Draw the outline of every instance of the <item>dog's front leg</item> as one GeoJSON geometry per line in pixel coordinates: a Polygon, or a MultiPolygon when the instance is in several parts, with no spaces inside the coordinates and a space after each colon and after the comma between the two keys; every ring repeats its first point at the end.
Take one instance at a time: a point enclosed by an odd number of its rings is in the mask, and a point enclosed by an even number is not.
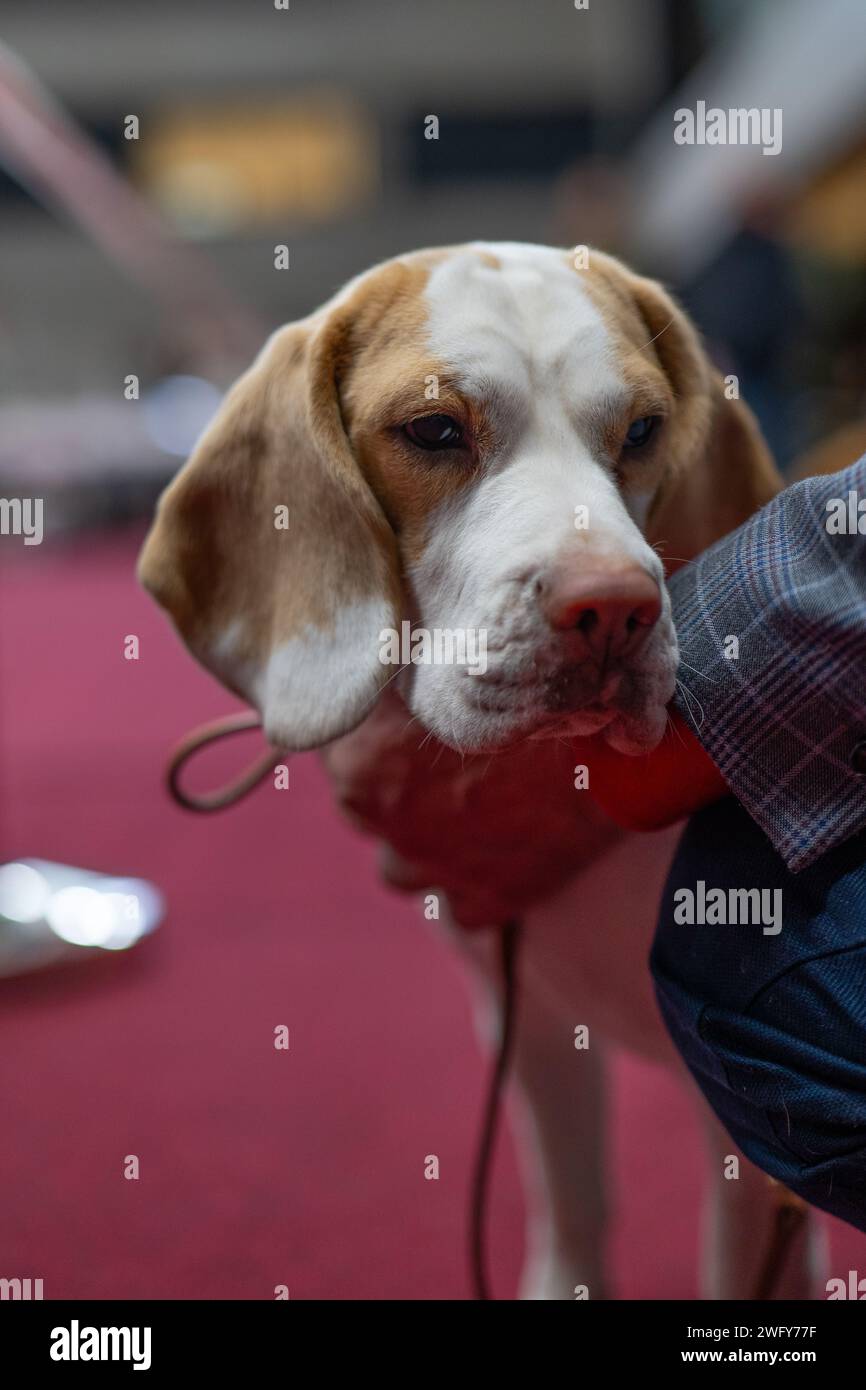
{"type": "MultiPolygon", "coordinates": [[[[518,1092],[514,1109],[519,1157],[524,1177],[528,1214],[526,1258],[520,1288],[520,1298],[554,1300],[606,1297],[603,1252],[606,1211],[604,1144],[604,1050],[595,1040],[589,1049],[576,1051],[573,1025],[532,969],[530,940],[520,962],[514,1060],[514,1072],[518,1092]]],[[[494,1047],[500,1032],[502,994],[495,941],[490,933],[468,933],[455,930],[462,949],[484,981],[478,1009],[479,1030],[486,1045],[494,1047]]]]}

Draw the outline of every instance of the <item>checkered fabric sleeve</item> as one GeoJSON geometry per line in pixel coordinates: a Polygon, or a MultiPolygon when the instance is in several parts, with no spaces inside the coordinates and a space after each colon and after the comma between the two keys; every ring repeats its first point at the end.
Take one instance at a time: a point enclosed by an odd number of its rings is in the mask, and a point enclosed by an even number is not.
{"type": "Polygon", "coordinates": [[[866,826],[866,457],[841,473],[808,479],[789,488],[743,526],[677,572],[669,582],[681,654],[677,704],[737,796],[794,873],[803,869],[866,826]]]}

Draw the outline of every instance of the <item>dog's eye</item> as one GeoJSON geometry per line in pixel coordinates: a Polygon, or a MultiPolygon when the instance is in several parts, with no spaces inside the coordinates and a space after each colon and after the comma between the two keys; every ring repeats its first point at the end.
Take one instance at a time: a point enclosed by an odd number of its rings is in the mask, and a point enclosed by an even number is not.
{"type": "Polygon", "coordinates": [[[463,432],[459,423],[447,414],[434,414],[413,419],[403,426],[403,431],[410,441],[418,447],[430,451],[458,448],[463,444],[463,432]]]}
{"type": "Polygon", "coordinates": [[[640,418],[632,422],[626,435],[624,448],[640,448],[646,444],[654,432],[659,422],[659,416],[650,416],[640,418]]]}

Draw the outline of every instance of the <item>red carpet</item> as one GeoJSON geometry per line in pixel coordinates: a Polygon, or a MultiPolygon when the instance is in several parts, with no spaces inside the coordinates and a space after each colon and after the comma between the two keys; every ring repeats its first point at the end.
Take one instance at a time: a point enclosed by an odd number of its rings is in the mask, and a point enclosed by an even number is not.
{"type": "MultiPolygon", "coordinates": [[[[292,762],[290,791],[262,788],[246,805],[207,820],[189,816],[169,804],[159,782],[166,750],[189,726],[230,709],[229,699],[190,660],[132,576],[137,538],[92,538],[66,550],[23,549],[0,575],[0,860],[30,855],[153,878],[168,898],[168,919],[153,939],[126,955],[106,955],[88,966],[0,983],[2,1103],[0,1277],[42,1277],[47,1298],[273,1298],[274,1285],[287,1284],[292,1298],[461,1298],[468,1295],[463,1240],[467,1182],[484,1075],[458,965],[427,931],[417,906],[378,887],[371,848],[339,821],[314,757],[292,762]],[[140,637],[140,661],[123,660],[123,642],[130,633],[140,637]],[[124,1180],[123,1161],[131,1153],[140,1158],[140,1181],[124,1180]],[[273,1050],[273,1029],[290,1028],[290,1051],[273,1050]],[[440,1157],[440,1181],[424,1181],[427,1154],[440,1157]]],[[[625,1060],[617,1071],[615,1166],[619,1197],[613,1252],[617,1294],[626,1298],[693,1297],[700,1157],[689,1101],[668,1078],[625,1060]]],[[[520,1255],[522,1208],[511,1146],[500,1147],[495,1194],[495,1280],[501,1298],[513,1294],[520,1255]]],[[[834,1224],[834,1273],[866,1267],[865,1238],[834,1224]]]]}

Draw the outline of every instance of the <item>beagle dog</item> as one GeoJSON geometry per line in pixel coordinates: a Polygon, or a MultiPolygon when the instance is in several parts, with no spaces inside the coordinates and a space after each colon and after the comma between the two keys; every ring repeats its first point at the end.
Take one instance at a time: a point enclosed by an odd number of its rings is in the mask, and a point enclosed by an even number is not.
{"type": "MultiPolygon", "coordinates": [[[[619,831],[577,786],[567,736],[597,734],[627,755],[649,750],[663,734],[679,658],[664,577],[772,498],[781,483],[750,412],[714,371],[690,322],[661,287],[598,251],[577,259],[564,250],[512,243],[476,243],[400,256],[359,276],[312,316],[275,332],[164,495],[140,562],[141,578],[202,664],[260,711],[266,735],[277,748],[322,749],[343,808],[382,843],[385,876],[400,888],[438,893],[445,921],[471,927],[526,916],[515,1058],[530,1213],[523,1295],[532,1298],[604,1297],[605,1161],[603,1142],[606,1054],[619,1045],[666,1065],[679,1066],[658,1018],[645,961],[677,829],[637,836],[619,831]],[[483,634],[484,660],[437,659],[384,659],[387,634],[483,634]]],[[[771,1229],[772,1201],[766,1180],[739,1154],[739,1180],[725,1177],[725,1159],[736,1150],[706,1111],[710,1162],[703,1284],[706,1296],[748,1298],[771,1229]]],[[[480,995],[496,1012],[500,986],[489,934],[449,928],[485,983],[480,995]]],[[[807,1296],[815,1239],[808,1228],[788,1265],[780,1297],[807,1296]]],[[[664,1163],[664,1137],[651,1133],[646,1141],[664,1163]]]]}

